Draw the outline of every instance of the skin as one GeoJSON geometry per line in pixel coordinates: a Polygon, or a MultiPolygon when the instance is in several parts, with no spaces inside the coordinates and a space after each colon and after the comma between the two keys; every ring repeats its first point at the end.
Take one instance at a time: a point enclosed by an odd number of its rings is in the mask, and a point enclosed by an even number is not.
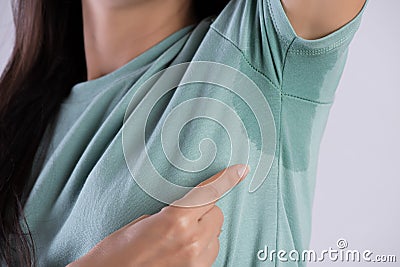
{"type": "Polygon", "coordinates": [[[185,0],[82,0],[85,49],[88,74],[88,80],[95,79],[113,71],[124,65],[154,45],[180,29],[196,22],[191,6],[191,1],[185,0]]]}
{"type": "MultiPolygon", "coordinates": [[[[218,254],[219,248],[218,237],[223,223],[223,214],[215,204],[215,199],[227,192],[250,171],[246,168],[242,176],[238,175],[238,168],[243,166],[236,165],[231,167],[212,177],[182,199],[163,209],[157,214],[143,216],[115,232],[96,245],[90,252],[75,262],[71,263],[67,267],[78,267],[95,266],[99,267],[120,266],[159,266],[190,267],[211,266],[218,254]],[[194,203],[199,203],[199,199],[203,203],[212,202],[200,207],[184,208],[176,206],[189,206],[194,203]],[[204,187],[205,183],[211,186],[204,187]]],[[[82,0],[86,60],[89,80],[98,78],[121,67],[171,34],[188,25],[196,23],[190,0],[82,0]]],[[[284,9],[298,37],[311,40],[323,37],[343,26],[355,17],[365,4],[365,0],[281,0],[284,9]]]]}

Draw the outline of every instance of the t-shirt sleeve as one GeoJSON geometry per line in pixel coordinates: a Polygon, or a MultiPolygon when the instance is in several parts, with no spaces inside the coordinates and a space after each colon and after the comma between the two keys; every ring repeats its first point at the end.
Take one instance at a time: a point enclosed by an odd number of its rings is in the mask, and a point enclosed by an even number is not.
{"type": "Polygon", "coordinates": [[[325,103],[332,102],[336,88],[343,70],[348,51],[348,47],[360,25],[362,15],[366,4],[356,17],[336,31],[322,38],[315,40],[305,40],[297,35],[287,17],[280,0],[232,0],[212,27],[221,35],[232,43],[242,54],[245,59],[255,70],[263,75],[284,94],[307,100],[325,103]]]}
{"type": "Polygon", "coordinates": [[[279,39],[278,41],[287,45],[287,50],[283,59],[281,87],[283,93],[292,96],[308,100],[325,103],[333,101],[334,93],[336,89],[347,57],[348,47],[353,38],[355,33],[359,27],[362,15],[366,5],[366,3],[362,9],[355,18],[339,29],[332,33],[319,39],[313,40],[306,40],[300,37],[296,34],[285,13],[280,0],[263,0],[263,11],[267,13],[265,23],[272,23],[279,39]]]}

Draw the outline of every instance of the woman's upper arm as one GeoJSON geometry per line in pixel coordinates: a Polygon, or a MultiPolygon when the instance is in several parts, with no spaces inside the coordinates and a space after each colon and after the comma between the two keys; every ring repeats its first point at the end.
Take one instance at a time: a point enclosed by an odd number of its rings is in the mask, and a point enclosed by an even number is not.
{"type": "Polygon", "coordinates": [[[309,39],[309,40],[321,38],[335,31],[343,26],[353,19],[360,12],[366,1],[367,0],[281,0],[283,6],[287,16],[289,19],[297,35],[305,39],[309,39]]]}

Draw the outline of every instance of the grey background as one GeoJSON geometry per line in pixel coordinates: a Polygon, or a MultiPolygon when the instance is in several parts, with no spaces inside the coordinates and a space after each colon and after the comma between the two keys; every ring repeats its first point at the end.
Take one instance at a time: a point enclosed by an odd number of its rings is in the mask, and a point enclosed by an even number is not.
{"type": "MultiPolygon", "coordinates": [[[[336,248],[336,241],[340,238],[344,238],[348,241],[349,249],[370,250],[377,254],[397,256],[397,263],[368,264],[374,266],[400,266],[400,195],[400,177],[398,169],[400,165],[400,86],[399,82],[400,70],[400,54],[398,41],[400,41],[400,2],[396,0],[371,0],[365,13],[361,27],[352,44],[346,69],[340,84],[321,147],[316,192],[314,203],[313,231],[310,248],[319,252],[330,247],[336,248]]],[[[12,40],[12,24],[9,0],[0,0],[0,70],[2,70],[11,50],[12,40]]],[[[325,262],[321,263],[313,263],[308,266],[362,266],[366,263],[325,262]]]]}
{"type": "MultiPolygon", "coordinates": [[[[400,53],[399,49],[400,33],[400,0],[371,0],[365,12],[360,29],[352,43],[346,68],[338,90],[321,147],[313,215],[313,228],[311,248],[321,251],[330,247],[336,247],[336,241],[340,238],[346,238],[350,249],[371,250],[376,254],[397,254],[397,263],[369,264],[373,266],[400,266],[400,176],[399,172],[400,160],[400,66],[400,53]]],[[[324,262],[323,264],[310,264],[310,266],[325,266],[331,264],[335,266],[370,266],[365,264],[324,262]]]]}

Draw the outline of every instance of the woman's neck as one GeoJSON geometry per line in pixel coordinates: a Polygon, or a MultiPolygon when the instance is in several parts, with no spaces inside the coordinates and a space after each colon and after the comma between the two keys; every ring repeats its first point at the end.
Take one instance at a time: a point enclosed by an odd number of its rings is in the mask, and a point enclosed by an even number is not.
{"type": "Polygon", "coordinates": [[[191,1],[185,0],[100,0],[82,0],[85,48],[88,80],[96,79],[119,68],[167,37],[182,28],[195,22],[195,17],[190,6],[191,1]]]}

